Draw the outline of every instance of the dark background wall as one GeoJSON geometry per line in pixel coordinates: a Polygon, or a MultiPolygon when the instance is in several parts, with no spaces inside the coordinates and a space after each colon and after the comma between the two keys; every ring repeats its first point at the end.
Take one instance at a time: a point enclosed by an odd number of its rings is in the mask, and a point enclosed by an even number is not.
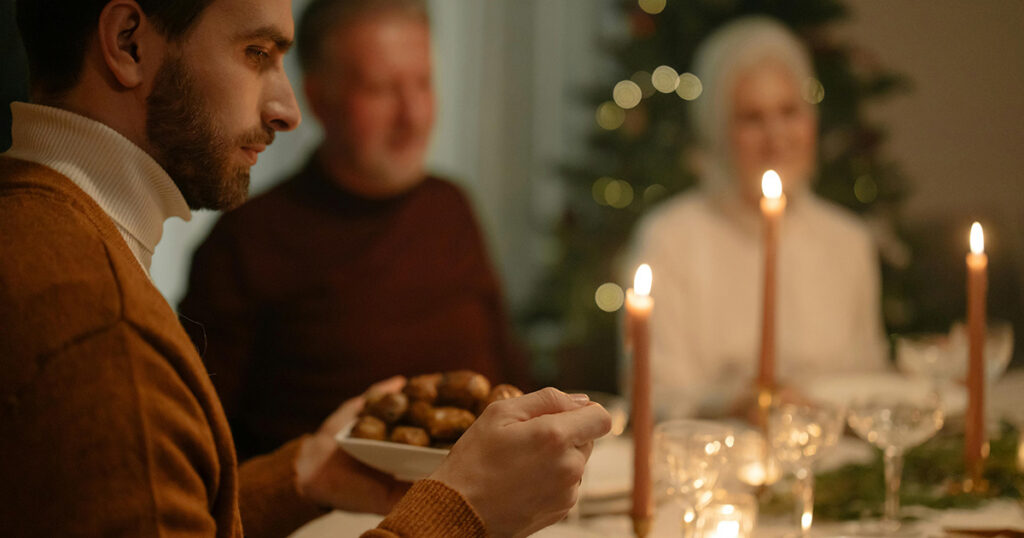
{"type": "Polygon", "coordinates": [[[26,100],[28,95],[27,78],[27,66],[14,18],[14,0],[0,0],[0,37],[0,71],[0,104],[2,108],[0,112],[0,151],[5,151],[10,145],[10,112],[8,104],[14,100],[26,100]]]}

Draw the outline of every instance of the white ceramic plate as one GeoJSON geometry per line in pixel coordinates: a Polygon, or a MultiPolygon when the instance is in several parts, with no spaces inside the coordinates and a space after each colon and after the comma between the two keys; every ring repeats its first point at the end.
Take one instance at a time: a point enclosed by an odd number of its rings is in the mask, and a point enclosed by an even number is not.
{"type": "Polygon", "coordinates": [[[353,438],[348,435],[356,422],[352,422],[336,434],[335,439],[346,453],[368,466],[386,473],[401,481],[412,482],[425,478],[435,471],[450,451],[444,449],[412,446],[400,443],[353,438]]]}

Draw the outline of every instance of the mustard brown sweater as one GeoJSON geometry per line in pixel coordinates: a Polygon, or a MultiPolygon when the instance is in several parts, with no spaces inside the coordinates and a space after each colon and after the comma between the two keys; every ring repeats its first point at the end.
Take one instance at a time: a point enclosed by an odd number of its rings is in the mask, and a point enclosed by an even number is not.
{"type": "MultiPolygon", "coordinates": [[[[249,536],[283,536],[323,511],[300,498],[295,488],[294,461],[299,441],[238,467],[226,419],[204,366],[173,312],[148,279],[114,225],[98,205],[68,179],[45,166],[0,156],[0,480],[0,530],[10,536],[117,536],[234,537],[249,536]]],[[[414,486],[380,527],[365,534],[369,537],[418,536],[482,536],[483,524],[461,496],[437,482],[423,481],[414,486]]]]}

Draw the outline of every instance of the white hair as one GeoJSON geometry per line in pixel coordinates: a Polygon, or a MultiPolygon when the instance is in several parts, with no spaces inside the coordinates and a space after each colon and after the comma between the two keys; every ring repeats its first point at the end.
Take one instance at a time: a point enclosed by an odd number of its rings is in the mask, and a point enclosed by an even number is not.
{"type": "Polygon", "coordinates": [[[767,61],[780,63],[791,72],[800,87],[814,74],[809,53],[802,41],[777,20],[764,16],[748,16],[733,21],[716,30],[699,46],[694,58],[694,71],[701,81],[704,91],[693,103],[691,121],[701,149],[701,184],[712,190],[731,189],[736,182],[729,141],[729,127],[732,111],[735,84],[742,74],[752,67],[767,61]]]}

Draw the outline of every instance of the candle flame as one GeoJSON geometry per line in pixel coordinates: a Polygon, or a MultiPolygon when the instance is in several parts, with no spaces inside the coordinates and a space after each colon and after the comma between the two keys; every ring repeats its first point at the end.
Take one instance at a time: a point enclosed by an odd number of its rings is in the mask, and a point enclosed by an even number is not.
{"type": "Polygon", "coordinates": [[[782,185],[780,176],[775,170],[768,170],[763,174],[762,181],[762,190],[764,197],[772,199],[779,199],[782,195],[782,185]]]}
{"type": "Polygon", "coordinates": [[[971,228],[970,235],[970,251],[975,254],[980,254],[984,253],[984,237],[982,228],[979,222],[974,222],[971,228]]]}
{"type": "Polygon", "coordinates": [[[719,538],[735,538],[739,536],[740,526],[740,521],[727,520],[718,522],[715,535],[719,538]]]}
{"type": "Polygon", "coordinates": [[[634,284],[633,288],[636,295],[642,296],[646,296],[650,294],[652,283],[652,272],[650,266],[647,264],[641,264],[638,268],[635,274],[634,284]]]}
{"type": "Polygon", "coordinates": [[[813,513],[808,509],[802,513],[801,518],[801,530],[805,532],[811,528],[813,520],[813,513]]]}

